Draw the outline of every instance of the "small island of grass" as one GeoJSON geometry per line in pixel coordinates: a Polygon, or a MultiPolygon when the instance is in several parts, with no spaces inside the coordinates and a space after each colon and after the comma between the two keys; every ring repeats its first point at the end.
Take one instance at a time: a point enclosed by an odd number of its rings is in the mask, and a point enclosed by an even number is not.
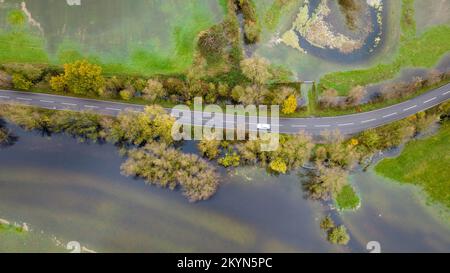
{"type": "Polygon", "coordinates": [[[354,210],[358,209],[361,203],[361,201],[359,197],[352,186],[348,184],[348,185],[344,186],[341,191],[337,196],[335,201],[339,210],[343,211],[344,210],[354,210]]]}

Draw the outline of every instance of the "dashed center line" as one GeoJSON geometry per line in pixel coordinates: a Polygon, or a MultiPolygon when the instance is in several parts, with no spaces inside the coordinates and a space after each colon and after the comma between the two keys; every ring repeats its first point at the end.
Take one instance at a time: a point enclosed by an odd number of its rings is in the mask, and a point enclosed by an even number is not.
{"type": "Polygon", "coordinates": [[[403,109],[403,111],[408,111],[413,109],[417,107],[417,105],[414,105],[414,106],[407,108],[403,109]]]}
{"type": "Polygon", "coordinates": [[[89,108],[95,108],[93,109],[100,108],[98,106],[84,105],[84,107],[89,108]]]}
{"type": "Polygon", "coordinates": [[[360,122],[364,124],[365,123],[369,123],[377,120],[375,119],[369,119],[371,120],[367,120],[360,122]]]}
{"type": "Polygon", "coordinates": [[[113,108],[106,108],[106,110],[115,111],[123,111],[121,109],[113,108]]]}
{"type": "Polygon", "coordinates": [[[446,91],[448,92],[443,93],[443,95],[446,95],[450,93],[450,91],[446,91]]]}
{"type": "Polygon", "coordinates": [[[42,100],[40,100],[40,102],[47,103],[54,103],[54,101],[42,100]]]}
{"type": "Polygon", "coordinates": [[[16,99],[18,100],[25,101],[32,101],[32,99],[26,98],[17,97],[16,99]]]}
{"type": "Polygon", "coordinates": [[[69,103],[61,103],[62,105],[73,106],[77,106],[77,104],[69,103]]]}
{"type": "Polygon", "coordinates": [[[397,113],[393,113],[383,116],[383,118],[386,118],[391,117],[396,115],[399,113],[395,112],[397,113]]]}
{"type": "Polygon", "coordinates": [[[7,96],[0,96],[0,98],[9,99],[11,97],[7,96]]]}
{"type": "Polygon", "coordinates": [[[353,123],[347,123],[343,124],[338,124],[339,127],[351,126],[355,124],[353,123]]]}
{"type": "Polygon", "coordinates": [[[437,97],[435,97],[433,98],[428,100],[423,103],[426,104],[437,99],[437,97]]]}
{"type": "Polygon", "coordinates": [[[315,125],[316,128],[324,128],[331,127],[331,125],[315,125]]]}
{"type": "Polygon", "coordinates": [[[292,128],[307,128],[307,125],[291,125],[292,128]]]}

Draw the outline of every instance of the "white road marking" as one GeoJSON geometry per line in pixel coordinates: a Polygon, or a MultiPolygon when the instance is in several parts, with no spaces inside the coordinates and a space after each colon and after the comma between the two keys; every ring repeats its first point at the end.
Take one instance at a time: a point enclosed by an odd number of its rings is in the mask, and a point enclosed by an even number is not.
{"type": "Polygon", "coordinates": [[[26,98],[17,97],[16,99],[18,100],[25,101],[32,101],[32,99],[26,98]]]}
{"type": "Polygon", "coordinates": [[[309,126],[305,125],[291,125],[292,128],[306,128],[309,126]]]}
{"type": "Polygon", "coordinates": [[[437,99],[437,97],[435,97],[433,98],[428,100],[423,103],[426,104],[437,99]]]}
{"type": "Polygon", "coordinates": [[[121,109],[113,108],[106,108],[106,110],[117,111],[123,111],[121,109]]]}
{"type": "Polygon", "coordinates": [[[73,106],[77,106],[77,104],[67,103],[61,103],[62,105],[73,106]]]}
{"type": "Polygon", "coordinates": [[[89,108],[100,108],[98,106],[84,105],[84,107],[89,108]]]}
{"type": "Polygon", "coordinates": [[[446,95],[450,93],[450,91],[446,91],[448,92],[443,93],[443,95],[446,95]]]}
{"type": "Polygon", "coordinates": [[[364,124],[365,123],[369,123],[377,120],[375,119],[369,119],[371,120],[367,120],[360,122],[364,124]]]}
{"type": "Polygon", "coordinates": [[[40,100],[40,102],[47,103],[54,103],[54,101],[40,100]]]}
{"type": "Polygon", "coordinates": [[[398,114],[397,112],[393,113],[392,113],[388,115],[383,116],[383,118],[386,118],[394,116],[398,114]]]}
{"type": "Polygon", "coordinates": [[[414,105],[414,106],[407,108],[403,109],[403,111],[408,111],[413,109],[417,107],[417,105],[414,105]]]}
{"type": "Polygon", "coordinates": [[[9,99],[11,97],[7,96],[0,96],[0,98],[9,99]]]}
{"type": "Polygon", "coordinates": [[[338,124],[339,127],[342,127],[354,125],[354,123],[348,123],[344,124],[338,124]]]}
{"type": "Polygon", "coordinates": [[[331,125],[315,125],[316,128],[322,128],[331,127],[331,125]]]}

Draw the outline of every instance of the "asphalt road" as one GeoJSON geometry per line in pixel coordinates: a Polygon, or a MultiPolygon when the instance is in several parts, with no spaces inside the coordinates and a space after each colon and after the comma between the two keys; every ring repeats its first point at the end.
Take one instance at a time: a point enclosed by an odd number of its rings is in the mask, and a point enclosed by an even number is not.
{"type": "MultiPolygon", "coordinates": [[[[279,131],[280,133],[294,134],[303,130],[313,135],[317,135],[326,130],[334,130],[338,129],[344,134],[354,134],[371,128],[375,128],[407,117],[418,112],[431,108],[450,99],[450,83],[437,89],[431,91],[412,99],[399,104],[369,112],[342,116],[333,117],[291,118],[280,118],[279,131]]],[[[0,103],[16,102],[48,109],[82,111],[90,110],[99,113],[109,115],[116,115],[126,109],[141,112],[145,106],[132,104],[111,102],[91,99],[86,99],[37,93],[22,92],[6,90],[0,90],[0,103]]],[[[256,130],[257,122],[247,119],[246,122],[250,130],[256,130]]],[[[197,125],[206,124],[210,117],[204,117],[193,124],[197,125]]],[[[234,125],[234,121],[224,122],[224,127],[228,128],[234,125]]],[[[181,122],[189,124],[189,119],[181,122]]],[[[260,121],[260,123],[268,123],[266,122],[260,121]]]]}

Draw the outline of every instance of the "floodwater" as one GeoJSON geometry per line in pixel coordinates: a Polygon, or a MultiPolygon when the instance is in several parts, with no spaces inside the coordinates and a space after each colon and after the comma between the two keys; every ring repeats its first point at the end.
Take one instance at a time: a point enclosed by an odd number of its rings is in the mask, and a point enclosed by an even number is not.
{"type": "MultiPolygon", "coordinates": [[[[59,135],[44,137],[37,133],[28,133],[10,125],[18,138],[14,145],[0,150],[0,217],[11,221],[26,222],[36,234],[46,234],[65,245],[68,241],[77,241],[89,249],[100,252],[173,252],[184,251],[223,252],[367,252],[365,245],[370,241],[379,241],[384,251],[416,251],[435,252],[450,251],[450,227],[443,220],[443,216],[435,216],[432,208],[425,206],[414,188],[384,181],[371,173],[356,174],[352,179],[362,197],[363,205],[359,211],[345,213],[341,216],[332,212],[338,223],[345,223],[350,230],[352,241],[348,247],[336,247],[328,244],[319,228],[319,219],[328,213],[328,208],[316,202],[305,199],[298,174],[275,177],[267,175],[262,168],[241,168],[228,174],[222,171],[222,185],[218,192],[211,200],[193,204],[189,203],[180,193],[145,185],[143,181],[121,176],[119,168],[123,161],[115,146],[80,143],[70,137],[59,135]]],[[[4,247],[0,240],[0,251],[24,250],[22,245],[4,247]]],[[[52,251],[43,243],[39,251],[52,251]]],[[[185,150],[195,151],[191,144],[185,150]]]]}
{"type": "MultiPolygon", "coordinates": [[[[325,74],[337,71],[359,69],[367,68],[381,62],[390,62],[394,57],[397,52],[400,36],[400,23],[401,1],[384,1],[382,24],[381,27],[377,20],[376,11],[370,7],[371,17],[373,28],[366,39],[363,47],[350,54],[342,54],[338,50],[317,48],[300,36],[299,39],[302,46],[307,51],[307,55],[282,43],[278,44],[273,44],[275,40],[292,27],[292,24],[296,18],[299,8],[303,5],[305,1],[299,1],[298,5],[289,11],[289,15],[284,16],[275,32],[264,32],[262,44],[255,53],[269,59],[274,63],[283,65],[297,73],[298,80],[318,80],[325,74]],[[381,34],[381,41],[375,49],[375,39],[381,34]]],[[[320,1],[316,0],[310,2],[310,12],[313,11],[320,1]]],[[[333,20],[332,26],[334,30],[341,29],[343,27],[335,24],[338,20],[333,20]]],[[[337,5],[333,5],[337,10],[337,5]]]]}

